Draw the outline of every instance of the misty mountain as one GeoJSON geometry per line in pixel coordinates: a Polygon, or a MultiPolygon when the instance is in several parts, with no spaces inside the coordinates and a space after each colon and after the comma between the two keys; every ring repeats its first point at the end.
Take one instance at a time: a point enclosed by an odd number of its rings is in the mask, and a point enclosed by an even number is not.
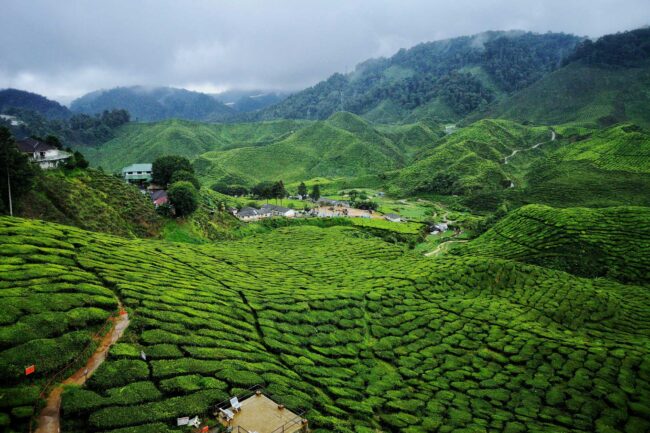
{"type": "Polygon", "coordinates": [[[371,59],[360,64],[349,74],[336,74],[312,87],[291,95],[280,103],[263,110],[257,115],[256,119],[293,118],[322,119],[337,111],[349,111],[370,118],[388,117],[392,121],[407,116],[414,110],[421,110],[431,116],[446,119],[459,118],[474,110],[530,85],[560,66],[563,60],[572,53],[580,38],[562,33],[538,34],[520,31],[494,31],[474,35],[420,44],[408,49],[402,49],[390,58],[371,59]]]}
{"type": "Polygon", "coordinates": [[[73,101],[71,105],[71,110],[78,113],[93,114],[106,110],[117,109],[125,109],[130,113],[133,120],[140,121],[156,121],[173,118],[188,120],[207,121],[221,121],[231,117],[235,111],[213,97],[203,93],[169,87],[154,87],[134,86],[132,87],[120,87],[107,90],[101,90],[89,93],[73,101]]]}
{"type": "Polygon", "coordinates": [[[242,90],[230,90],[218,94],[212,95],[218,100],[222,102],[229,107],[240,113],[246,113],[262,109],[278,103],[285,99],[291,94],[288,92],[272,91],[254,90],[250,91],[242,90]]]}
{"type": "Polygon", "coordinates": [[[8,88],[0,91],[0,112],[5,113],[12,114],[12,110],[26,110],[37,113],[48,119],[65,119],[70,117],[72,113],[64,106],[41,95],[21,90],[8,88]]]}

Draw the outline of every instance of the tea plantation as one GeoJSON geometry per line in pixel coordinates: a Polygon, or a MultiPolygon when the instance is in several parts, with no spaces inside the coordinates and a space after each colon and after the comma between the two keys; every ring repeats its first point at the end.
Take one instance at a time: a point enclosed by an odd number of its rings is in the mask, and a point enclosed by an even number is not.
{"type": "MultiPolygon", "coordinates": [[[[62,432],[177,432],[175,417],[207,413],[213,404],[258,383],[295,412],[304,411],[315,432],[577,432],[642,432],[650,430],[650,295],[646,279],[588,279],[557,270],[506,259],[474,255],[425,258],[374,237],[358,236],[359,230],[349,226],[330,227],[294,226],[220,244],[189,245],[147,240],[130,240],[46,223],[2,217],[0,296],[11,298],[3,310],[1,368],[17,391],[1,391],[2,422],[10,431],[23,429],[25,409],[35,399],[21,370],[31,361],[15,355],[40,352],[52,370],[79,349],[120,300],[130,312],[131,325],[85,388],[68,388],[63,397],[62,432]],[[60,343],[53,359],[52,343],[60,343]],[[66,291],[65,303],[57,295],[66,291]]],[[[635,275],[647,275],[650,256],[642,241],[637,252],[635,275]]],[[[648,239],[650,229],[646,224],[629,236],[648,239]]],[[[618,264],[618,248],[602,248],[618,264]]],[[[597,244],[611,244],[611,238],[603,234],[597,244]]]]}

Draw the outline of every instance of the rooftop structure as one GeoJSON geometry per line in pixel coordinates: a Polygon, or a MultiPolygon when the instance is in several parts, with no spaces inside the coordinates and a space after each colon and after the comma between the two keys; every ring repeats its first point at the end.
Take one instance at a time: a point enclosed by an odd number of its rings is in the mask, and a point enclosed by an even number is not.
{"type": "Polygon", "coordinates": [[[42,169],[56,168],[56,167],[67,159],[71,157],[70,153],[62,151],[51,145],[32,138],[28,138],[16,141],[16,145],[20,152],[27,154],[32,162],[38,163],[42,169]]]}
{"type": "Polygon", "coordinates": [[[139,163],[137,164],[133,164],[129,166],[122,169],[122,175],[124,179],[128,182],[140,182],[144,181],[148,182],[152,180],[152,164],[148,163],[139,163]]]}
{"type": "Polygon", "coordinates": [[[222,407],[218,407],[216,414],[223,425],[232,428],[232,432],[243,433],[291,433],[307,431],[307,423],[301,415],[297,414],[263,394],[261,390],[257,390],[251,396],[240,401],[236,398],[232,399],[222,407]],[[236,405],[232,404],[234,399],[236,405]]]}

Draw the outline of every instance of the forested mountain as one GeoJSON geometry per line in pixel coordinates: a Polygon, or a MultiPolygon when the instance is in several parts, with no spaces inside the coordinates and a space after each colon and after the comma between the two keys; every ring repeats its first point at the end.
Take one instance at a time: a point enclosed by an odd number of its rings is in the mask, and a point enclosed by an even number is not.
{"type": "Polygon", "coordinates": [[[526,87],[561,65],[562,60],[571,53],[580,39],[571,35],[553,33],[537,34],[528,32],[512,31],[508,32],[487,32],[476,35],[420,44],[410,49],[403,49],[390,58],[372,59],[359,64],[353,72],[345,75],[336,74],[312,87],[292,95],[282,102],[259,112],[256,118],[294,118],[323,119],[338,111],[348,111],[358,114],[366,114],[389,101],[395,111],[408,111],[430,105],[436,107],[427,114],[441,118],[460,117],[500,97],[526,87]]]}
{"type": "Polygon", "coordinates": [[[132,87],[120,87],[107,90],[100,90],[85,95],[72,102],[71,107],[72,111],[80,113],[93,114],[112,109],[126,109],[135,121],[155,121],[173,118],[189,120],[216,121],[227,119],[236,112],[213,97],[207,94],[169,87],[154,87],[134,86],[132,87]]]}
{"type": "Polygon", "coordinates": [[[24,90],[8,89],[0,90],[0,113],[15,114],[17,110],[27,110],[36,112],[48,119],[64,119],[70,117],[72,113],[68,109],[57,102],[48,99],[41,95],[25,91],[24,90]]]}
{"type": "Polygon", "coordinates": [[[587,40],[578,45],[574,53],[566,59],[565,66],[545,76],[536,82],[511,96],[478,113],[472,114],[471,120],[481,117],[500,117],[521,121],[548,124],[556,124],[570,122],[586,122],[600,126],[607,126],[620,122],[631,121],[646,127],[650,127],[650,112],[647,108],[650,102],[650,29],[639,29],[633,31],[604,36],[594,42],[587,40]]]}
{"type": "Polygon", "coordinates": [[[286,92],[266,91],[258,90],[251,91],[232,90],[213,95],[216,99],[222,102],[239,113],[246,113],[262,109],[281,102],[290,94],[286,92]]]}

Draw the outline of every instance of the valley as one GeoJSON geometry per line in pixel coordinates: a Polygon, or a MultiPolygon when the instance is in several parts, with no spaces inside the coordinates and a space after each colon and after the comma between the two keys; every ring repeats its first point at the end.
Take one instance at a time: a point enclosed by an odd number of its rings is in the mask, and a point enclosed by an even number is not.
{"type": "Polygon", "coordinates": [[[224,89],[192,82],[201,91],[169,86],[126,85],[82,94],[67,107],[34,93],[12,89],[0,90],[0,321],[0,432],[75,433],[278,433],[282,432],[395,433],[640,433],[650,431],[650,115],[647,105],[649,92],[650,29],[642,28],[593,39],[555,32],[491,31],[419,44],[386,57],[371,59],[301,90],[270,90],[253,80],[250,89],[224,89]]]}

